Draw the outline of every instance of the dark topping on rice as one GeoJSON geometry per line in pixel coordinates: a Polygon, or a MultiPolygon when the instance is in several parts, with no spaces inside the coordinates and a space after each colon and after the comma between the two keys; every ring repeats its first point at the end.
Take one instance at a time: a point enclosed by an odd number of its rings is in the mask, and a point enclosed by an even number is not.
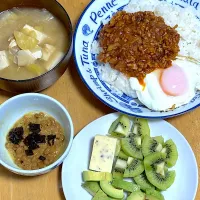
{"type": "Polygon", "coordinates": [[[49,146],[55,145],[54,144],[54,140],[56,139],[56,135],[51,134],[53,135],[49,135],[48,134],[47,139],[49,146]]]}
{"type": "Polygon", "coordinates": [[[28,135],[24,140],[24,144],[27,146],[28,146],[29,149],[33,150],[39,148],[39,145],[37,144],[41,143],[45,143],[45,137],[46,139],[45,135],[41,135],[36,133],[32,133],[28,135]]]}
{"type": "MultiPolygon", "coordinates": [[[[34,155],[32,150],[28,149],[29,150],[25,150],[25,152],[27,156],[31,156],[34,155]]],[[[23,162],[22,161],[22,163],[23,163],[23,162]]]]}
{"type": "Polygon", "coordinates": [[[104,26],[100,33],[99,40],[100,46],[103,50],[99,55],[99,60],[104,63],[109,63],[113,69],[115,69],[121,72],[128,77],[136,77],[141,83],[147,74],[159,68],[164,69],[170,67],[172,64],[172,60],[174,60],[178,54],[179,50],[179,45],[180,36],[176,30],[177,26],[171,27],[165,24],[164,19],[161,17],[156,16],[153,12],[147,11],[145,12],[127,13],[124,11],[120,11],[113,17],[109,23],[104,26]]]}
{"type": "Polygon", "coordinates": [[[42,161],[46,160],[47,159],[43,156],[40,156],[38,159],[42,161]]]}
{"type": "Polygon", "coordinates": [[[8,136],[11,143],[12,142],[14,144],[18,144],[23,140],[23,136],[24,132],[23,127],[19,127],[11,129],[8,136]]]}
{"type": "Polygon", "coordinates": [[[39,133],[41,131],[40,126],[40,124],[29,123],[29,131],[33,133],[39,133]]]}

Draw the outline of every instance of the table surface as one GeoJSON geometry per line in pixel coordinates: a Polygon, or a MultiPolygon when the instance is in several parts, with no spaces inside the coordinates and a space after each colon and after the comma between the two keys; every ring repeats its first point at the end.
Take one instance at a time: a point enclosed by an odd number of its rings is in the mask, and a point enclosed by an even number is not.
{"type": "MultiPolygon", "coordinates": [[[[85,126],[92,121],[102,116],[114,111],[102,103],[92,95],[81,80],[77,72],[73,59],[70,60],[68,69],[65,73],[53,86],[42,92],[43,93],[56,99],[62,103],[68,110],[71,115],[74,125],[76,134],[85,126]]],[[[0,200],[64,200],[65,198],[62,190],[61,177],[61,166],[47,174],[37,177],[24,177],[13,174],[0,166],[0,186],[1,190],[0,195],[0,200]]],[[[200,114],[200,107],[196,109],[196,110],[182,116],[166,120],[173,125],[183,134],[190,144],[196,156],[199,168],[200,164],[200,114]]],[[[74,27],[81,13],[89,2],[91,0],[58,0],[65,7],[71,18],[74,27]]],[[[0,103],[2,103],[13,95],[0,90],[0,103]]],[[[196,200],[200,199],[200,190],[199,188],[196,198],[196,200]]]]}

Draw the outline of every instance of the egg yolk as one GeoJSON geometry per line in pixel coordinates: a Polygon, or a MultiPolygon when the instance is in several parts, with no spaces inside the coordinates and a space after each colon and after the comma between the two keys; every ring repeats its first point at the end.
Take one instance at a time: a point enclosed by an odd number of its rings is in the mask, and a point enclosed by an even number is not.
{"type": "Polygon", "coordinates": [[[163,71],[160,78],[160,84],[163,91],[168,95],[174,96],[178,96],[182,95],[186,93],[189,87],[188,84],[188,80],[186,75],[182,68],[181,68],[177,65],[173,65],[173,66],[168,68],[164,70],[163,71]]]}

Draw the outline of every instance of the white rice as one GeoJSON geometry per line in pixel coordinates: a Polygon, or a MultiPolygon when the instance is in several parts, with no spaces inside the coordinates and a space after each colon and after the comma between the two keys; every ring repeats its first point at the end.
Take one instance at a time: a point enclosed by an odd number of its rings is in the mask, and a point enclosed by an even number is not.
{"type": "MultiPolygon", "coordinates": [[[[166,24],[172,27],[179,25],[176,29],[181,36],[179,44],[180,49],[179,56],[190,57],[196,60],[200,63],[200,21],[196,17],[191,9],[187,8],[183,9],[177,6],[173,6],[167,2],[156,0],[131,0],[129,4],[123,10],[130,13],[134,13],[140,11],[153,11],[156,16],[160,16],[164,18],[166,24]]],[[[129,79],[121,73],[111,68],[109,64],[99,63],[100,67],[101,76],[102,80],[121,91],[130,96],[135,98],[135,91],[131,88],[129,79]]],[[[92,53],[99,54],[102,50],[99,45],[98,41],[95,41],[92,45],[91,49],[92,53]]],[[[103,24],[108,23],[108,21],[103,21],[103,24]]],[[[200,69],[200,64],[199,65],[199,71],[200,69]]],[[[199,89],[198,84],[197,87],[199,89]]]]}

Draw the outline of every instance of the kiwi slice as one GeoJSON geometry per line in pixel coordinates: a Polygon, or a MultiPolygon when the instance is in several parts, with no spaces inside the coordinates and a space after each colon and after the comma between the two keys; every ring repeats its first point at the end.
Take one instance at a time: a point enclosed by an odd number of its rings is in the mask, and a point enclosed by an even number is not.
{"type": "Polygon", "coordinates": [[[156,136],[152,138],[162,145],[164,145],[164,138],[161,136],[156,136]]]}
{"type": "Polygon", "coordinates": [[[138,184],[143,191],[146,191],[148,189],[152,189],[152,190],[156,188],[148,181],[148,180],[146,176],[145,172],[141,174],[135,177],[134,176],[134,181],[138,184]]]}
{"type": "Polygon", "coordinates": [[[121,179],[119,180],[123,179],[124,171],[122,171],[118,169],[114,169],[113,174],[112,172],[113,176],[113,179],[121,179]]]}
{"type": "Polygon", "coordinates": [[[127,200],[145,200],[145,194],[144,193],[140,191],[137,191],[132,193],[130,194],[132,195],[128,196],[127,200]]]}
{"type": "Polygon", "coordinates": [[[152,153],[156,152],[160,152],[162,149],[162,145],[156,140],[147,135],[145,136],[144,137],[144,138],[142,142],[142,152],[144,157],[145,157],[152,153]]]}
{"type": "Polygon", "coordinates": [[[177,148],[174,142],[170,139],[171,140],[167,140],[164,145],[164,147],[161,152],[164,153],[166,153],[167,154],[166,159],[167,168],[168,167],[172,167],[176,164],[178,157],[178,153],[177,148]]]}
{"type": "Polygon", "coordinates": [[[125,169],[124,176],[126,178],[138,176],[140,174],[144,171],[144,166],[143,161],[139,160],[140,159],[133,158],[133,160],[131,164],[125,169]]]}
{"type": "Polygon", "coordinates": [[[129,117],[125,115],[122,115],[118,118],[112,123],[110,128],[109,129],[108,133],[112,135],[112,136],[123,137],[127,137],[129,135],[130,129],[130,122],[129,117]]]}
{"type": "Polygon", "coordinates": [[[139,191],[140,189],[140,187],[132,182],[130,182],[122,180],[113,180],[112,184],[115,188],[119,189],[123,189],[124,191],[131,192],[139,191]]]}
{"type": "Polygon", "coordinates": [[[93,196],[95,196],[96,192],[97,193],[100,188],[99,183],[97,182],[86,182],[82,184],[82,187],[89,193],[93,196]]]}
{"type": "Polygon", "coordinates": [[[150,183],[154,185],[156,187],[161,190],[165,190],[169,188],[173,183],[175,179],[176,173],[175,175],[175,171],[166,171],[165,169],[165,165],[166,153],[156,152],[151,154],[144,158],[144,163],[146,175],[150,183]]]}
{"type": "Polygon", "coordinates": [[[128,160],[128,157],[130,156],[126,155],[123,151],[120,151],[118,155],[119,158],[126,160],[128,160]]]}
{"type": "Polygon", "coordinates": [[[100,186],[103,191],[104,192],[109,196],[114,198],[118,198],[119,199],[124,197],[124,194],[122,189],[117,189],[112,186],[108,181],[100,181],[100,186]]]}
{"type": "Polygon", "coordinates": [[[146,119],[139,118],[135,118],[133,124],[131,128],[131,132],[134,134],[136,134],[142,137],[142,138],[146,135],[150,136],[150,129],[148,124],[148,120],[146,119]]]}
{"type": "Polygon", "coordinates": [[[118,170],[124,171],[126,169],[127,165],[127,161],[125,160],[123,160],[118,158],[115,165],[115,169],[120,169],[118,170]]]}
{"type": "Polygon", "coordinates": [[[165,200],[163,195],[158,191],[153,189],[147,189],[146,192],[147,195],[150,195],[155,197],[159,200],[165,200]]]}
{"type": "Polygon", "coordinates": [[[137,135],[133,134],[128,138],[122,138],[121,141],[121,147],[125,154],[130,155],[128,156],[134,157],[139,159],[143,159],[142,150],[141,137],[137,135]]]}

